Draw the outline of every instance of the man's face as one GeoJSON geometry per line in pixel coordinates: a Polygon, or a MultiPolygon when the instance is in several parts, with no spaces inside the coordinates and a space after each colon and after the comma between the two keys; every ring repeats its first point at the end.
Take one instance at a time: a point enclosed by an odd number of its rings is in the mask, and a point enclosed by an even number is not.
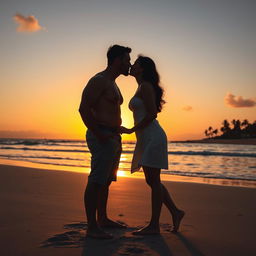
{"type": "Polygon", "coordinates": [[[134,64],[131,66],[130,71],[130,75],[135,77],[141,74],[143,71],[142,67],[141,67],[139,62],[137,59],[134,64]]]}
{"type": "Polygon", "coordinates": [[[125,53],[125,54],[121,60],[120,69],[120,73],[126,76],[128,76],[130,67],[131,67],[130,58],[130,57],[129,53],[125,53]]]}

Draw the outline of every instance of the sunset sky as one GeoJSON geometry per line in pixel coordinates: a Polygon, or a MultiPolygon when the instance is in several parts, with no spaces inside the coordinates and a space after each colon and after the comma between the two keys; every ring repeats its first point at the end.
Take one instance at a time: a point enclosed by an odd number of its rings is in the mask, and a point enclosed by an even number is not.
{"type": "MultiPolygon", "coordinates": [[[[203,131],[210,126],[218,129],[224,119],[247,119],[252,123],[256,118],[256,0],[217,0],[213,1],[201,0],[101,0],[39,0],[9,0],[0,2],[0,137],[84,139],[85,128],[78,112],[82,91],[89,78],[106,67],[106,52],[109,46],[118,43],[132,48],[131,58],[133,63],[139,53],[154,58],[161,77],[161,83],[165,91],[166,104],[158,119],[165,130],[170,140],[196,139],[204,137],[203,131]]],[[[128,108],[128,103],[137,88],[134,78],[121,76],[117,81],[124,98],[122,109],[123,126],[131,127],[133,123],[132,114],[128,108]]],[[[123,139],[134,139],[134,135],[127,135],[123,139]]]]}

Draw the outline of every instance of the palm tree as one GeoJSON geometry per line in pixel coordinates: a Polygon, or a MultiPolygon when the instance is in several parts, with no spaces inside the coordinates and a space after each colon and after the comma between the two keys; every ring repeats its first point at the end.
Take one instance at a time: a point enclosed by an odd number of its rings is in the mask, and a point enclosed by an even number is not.
{"type": "Polygon", "coordinates": [[[232,122],[234,126],[232,130],[232,137],[237,138],[241,138],[241,124],[240,120],[233,120],[232,122]]]}
{"type": "Polygon", "coordinates": [[[230,125],[228,121],[228,120],[225,119],[223,122],[223,127],[228,129],[229,128],[230,130],[230,125]]]}
{"type": "Polygon", "coordinates": [[[210,133],[208,133],[211,138],[212,136],[212,131],[213,129],[210,125],[208,129],[209,132],[210,133]]]}
{"type": "Polygon", "coordinates": [[[250,126],[249,133],[250,137],[255,138],[256,138],[256,121],[254,121],[250,126]]]}
{"type": "Polygon", "coordinates": [[[241,131],[241,122],[238,118],[238,120],[236,120],[235,126],[235,130],[241,131]]]}
{"type": "Polygon", "coordinates": [[[243,137],[249,137],[249,129],[251,125],[247,119],[246,120],[245,118],[241,124],[242,129],[243,127],[242,131],[242,133],[241,131],[243,137]]]}
{"type": "Polygon", "coordinates": [[[224,137],[228,137],[231,130],[230,125],[228,121],[228,120],[225,119],[222,124],[223,125],[220,130],[221,130],[223,134],[221,135],[224,137]]]}
{"type": "Polygon", "coordinates": [[[216,137],[218,133],[218,129],[215,129],[215,131],[214,129],[212,133],[215,134],[216,137]]]}
{"type": "Polygon", "coordinates": [[[233,125],[233,129],[234,129],[236,124],[236,120],[234,118],[231,122],[233,125]]]}
{"type": "Polygon", "coordinates": [[[238,119],[233,119],[231,122],[233,126],[231,130],[230,124],[227,119],[223,120],[222,125],[220,129],[215,129],[214,130],[212,126],[207,127],[209,128],[204,131],[205,136],[211,138],[228,138],[226,139],[232,138],[236,138],[238,139],[242,137],[247,138],[256,138],[256,120],[252,123],[251,123],[246,119],[245,118],[242,122],[238,119]],[[217,136],[217,135],[221,130],[222,134],[223,135],[217,136]]]}
{"type": "Polygon", "coordinates": [[[241,124],[242,128],[243,126],[245,130],[249,124],[249,121],[246,119],[245,118],[241,124]]]}

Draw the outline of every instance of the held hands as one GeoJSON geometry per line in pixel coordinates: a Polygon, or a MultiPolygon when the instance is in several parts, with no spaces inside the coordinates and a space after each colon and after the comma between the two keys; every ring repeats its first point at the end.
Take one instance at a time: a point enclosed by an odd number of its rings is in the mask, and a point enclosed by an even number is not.
{"type": "MultiPolygon", "coordinates": [[[[105,143],[110,139],[115,137],[115,134],[104,134],[100,132],[96,131],[98,132],[94,132],[99,141],[104,144],[105,143]]],[[[118,131],[116,132],[119,132],[121,134],[130,134],[134,132],[133,128],[129,129],[125,127],[121,126],[120,126],[118,131]]]]}
{"type": "Polygon", "coordinates": [[[119,131],[122,135],[124,133],[125,134],[129,134],[133,133],[133,129],[129,129],[125,127],[121,126],[120,127],[119,131]]]}

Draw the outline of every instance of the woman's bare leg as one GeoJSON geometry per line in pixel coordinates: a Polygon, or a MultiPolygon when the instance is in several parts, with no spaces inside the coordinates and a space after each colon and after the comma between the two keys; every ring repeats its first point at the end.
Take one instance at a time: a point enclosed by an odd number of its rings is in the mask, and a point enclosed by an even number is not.
{"type": "Polygon", "coordinates": [[[160,232],[159,221],[161,210],[163,200],[162,199],[162,186],[160,180],[160,169],[145,167],[143,167],[144,172],[147,184],[151,187],[151,214],[152,212],[151,219],[149,225],[133,233],[138,235],[159,234],[160,232]]]}
{"type": "Polygon", "coordinates": [[[173,231],[176,232],[178,231],[181,221],[185,214],[185,212],[177,208],[168,191],[165,187],[161,182],[160,177],[160,169],[153,168],[147,167],[143,167],[145,178],[147,183],[151,188],[151,212],[152,210],[151,220],[148,226],[145,227],[140,230],[134,232],[134,234],[146,235],[147,234],[155,234],[160,232],[159,223],[160,216],[162,204],[163,202],[170,212],[172,216],[174,226],[173,231]]]}
{"type": "Polygon", "coordinates": [[[185,214],[185,212],[177,208],[168,191],[162,183],[163,202],[166,207],[167,207],[170,212],[172,216],[174,228],[173,229],[174,232],[177,232],[179,228],[180,224],[181,221],[185,214]]]}

